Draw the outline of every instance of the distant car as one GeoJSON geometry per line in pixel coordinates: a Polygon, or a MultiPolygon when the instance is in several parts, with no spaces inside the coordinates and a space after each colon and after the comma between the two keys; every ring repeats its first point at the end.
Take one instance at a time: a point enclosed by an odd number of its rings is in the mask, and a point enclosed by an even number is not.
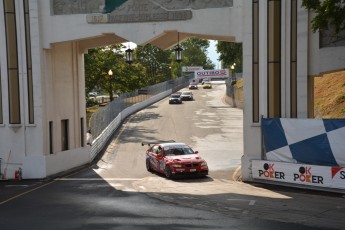
{"type": "Polygon", "coordinates": [[[173,94],[172,93],[169,99],[169,104],[181,104],[182,102],[182,100],[180,96],[182,94],[176,93],[173,94]]]}
{"type": "Polygon", "coordinates": [[[212,84],[209,82],[205,83],[204,82],[203,88],[206,89],[211,89],[212,88],[212,84]]]}
{"type": "Polygon", "coordinates": [[[168,142],[158,143],[142,143],[142,146],[148,144],[149,147],[146,152],[146,167],[149,172],[155,171],[164,174],[169,179],[180,176],[207,176],[209,171],[207,163],[199,154],[198,156],[198,151],[193,151],[190,147],[183,143],[178,143],[171,141],[168,142]]]}
{"type": "Polygon", "coordinates": [[[189,89],[198,89],[198,84],[196,80],[192,80],[189,85],[189,89]]]}
{"type": "Polygon", "coordinates": [[[89,95],[87,96],[92,97],[97,97],[98,93],[96,92],[91,92],[87,94],[89,95]]]}
{"type": "Polygon", "coordinates": [[[211,81],[207,78],[206,78],[202,80],[201,84],[204,85],[206,83],[211,83],[211,81]]]}
{"type": "Polygon", "coordinates": [[[193,100],[193,93],[190,91],[185,91],[181,93],[181,98],[183,101],[188,100],[193,100]]]}

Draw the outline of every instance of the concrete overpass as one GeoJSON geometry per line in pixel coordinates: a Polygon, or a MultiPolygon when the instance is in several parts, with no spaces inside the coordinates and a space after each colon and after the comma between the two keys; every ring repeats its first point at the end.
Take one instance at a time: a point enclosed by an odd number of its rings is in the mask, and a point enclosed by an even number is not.
{"type": "Polygon", "coordinates": [[[320,73],[344,68],[344,47],[320,47],[320,35],[311,33],[309,20],[312,16],[304,9],[300,8],[301,0],[284,1],[202,0],[128,0],[113,11],[106,14],[102,13],[106,0],[79,0],[73,1],[61,0],[0,1],[0,11],[3,15],[0,19],[0,45],[7,48],[0,51],[1,79],[0,112],[0,157],[7,166],[7,178],[14,177],[14,171],[19,167],[23,168],[23,178],[42,178],[89,162],[89,147],[85,146],[86,113],[85,103],[84,62],[83,55],[90,48],[131,41],[139,45],[150,44],[163,49],[167,49],[190,37],[243,43],[243,73],[245,84],[244,119],[244,155],[242,161],[242,175],[245,180],[251,180],[251,159],[261,159],[261,145],[260,116],[269,117],[289,117],[304,118],[312,115],[312,76],[320,73]]]}

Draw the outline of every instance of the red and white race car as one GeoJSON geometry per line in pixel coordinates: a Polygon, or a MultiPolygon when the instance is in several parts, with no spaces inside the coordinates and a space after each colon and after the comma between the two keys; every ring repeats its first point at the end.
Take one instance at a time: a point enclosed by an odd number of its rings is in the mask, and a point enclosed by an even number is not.
{"type": "Polygon", "coordinates": [[[146,152],[146,166],[147,170],[151,172],[154,171],[165,174],[166,178],[171,178],[179,176],[204,176],[208,175],[208,166],[205,160],[199,155],[198,156],[198,151],[194,151],[187,145],[183,143],[176,143],[172,141],[171,142],[151,143],[142,143],[142,145],[148,144],[149,147],[146,152]]]}

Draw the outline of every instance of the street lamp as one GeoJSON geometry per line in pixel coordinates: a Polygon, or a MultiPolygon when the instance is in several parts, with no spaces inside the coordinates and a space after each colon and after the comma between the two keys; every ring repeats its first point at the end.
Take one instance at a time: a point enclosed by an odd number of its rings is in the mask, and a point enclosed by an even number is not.
{"type": "Polygon", "coordinates": [[[111,82],[113,73],[111,69],[108,71],[109,79],[110,91],[109,98],[110,96],[110,101],[113,101],[113,95],[112,84],[112,80],[111,82]]]}
{"type": "Polygon", "coordinates": [[[129,48],[125,51],[126,53],[126,61],[128,64],[132,64],[133,60],[133,50],[129,48]]]}
{"type": "Polygon", "coordinates": [[[236,76],[234,75],[234,71],[236,64],[235,62],[234,64],[232,64],[230,68],[231,68],[232,76],[232,80],[235,81],[236,81],[236,76]]]}
{"type": "Polygon", "coordinates": [[[179,46],[179,32],[178,35],[178,44],[176,48],[174,49],[175,53],[175,56],[176,62],[180,63],[182,60],[182,53],[183,49],[179,46]]]}
{"type": "Polygon", "coordinates": [[[235,90],[235,87],[234,86],[236,83],[236,77],[234,77],[234,71],[236,63],[235,63],[231,65],[230,68],[232,73],[231,80],[231,94],[233,105],[233,107],[236,107],[235,90]]]}
{"type": "Polygon", "coordinates": [[[179,45],[174,49],[175,53],[176,62],[180,63],[182,60],[182,52],[183,50],[179,45]]]}

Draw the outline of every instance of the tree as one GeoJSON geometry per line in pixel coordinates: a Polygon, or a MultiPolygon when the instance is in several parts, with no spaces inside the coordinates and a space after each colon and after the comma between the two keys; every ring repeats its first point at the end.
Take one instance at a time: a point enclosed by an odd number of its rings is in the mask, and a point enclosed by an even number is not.
{"type": "Polygon", "coordinates": [[[312,20],[312,29],[314,33],[318,30],[334,30],[336,34],[345,29],[345,0],[302,0],[302,6],[311,11],[317,14],[315,16],[312,20]]]}
{"type": "Polygon", "coordinates": [[[124,58],[124,46],[120,44],[99,48],[89,49],[88,54],[85,55],[85,87],[87,93],[95,90],[99,92],[107,92],[112,100],[115,91],[120,93],[133,91],[135,89],[142,87],[144,84],[144,78],[142,73],[144,69],[139,65],[133,65],[132,68],[129,67],[124,58]],[[109,71],[110,69],[113,75],[109,75],[109,71]]]}
{"type": "Polygon", "coordinates": [[[134,53],[135,57],[137,63],[141,64],[144,68],[148,81],[148,83],[152,85],[158,83],[162,82],[166,80],[171,79],[170,66],[171,58],[170,60],[171,50],[165,51],[150,44],[143,46],[137,46],[137,47],[134,53]]]}
{"type": "Polygon", "coordinates": [[[217,52],[221,54],[220,55],[219,60],[222,61],[224,67],[230,68],[231,65],[236,64],[236,67],[234,71],[238,73],[242,72],[242,56],[243,58],[242,51],[242,44],[240,43],[233,43],[222,41],[218,41],[216,48],[217,48],[217,52]]]}
{"type": "Polygon", "coordinates": [[[209,47],[209,41],[207,40],[195,38],[190,38],[182,43],[181,45],[184,50],[183,53],[183,64],[186,66],[203,66],[205,70],[206,69],[213,69],[214,65],[211,60],[207,57],[207,50],[209,47]]]}
{"type": "Polygon", "coordinates": [[[98,87],[101,76],[99,73],[102,71],[100,69],[101,65],[101,61],[99,57],[99,53],[101,52],[101,48],[95,48],[93,49],[89,49],[87,54],[84,56],[85,68],[85,86],[86,90],[85,90],[87,94],[92,91],[96,90],[99,91],[98,87]]]}
{"type": "Polygon", "coordinates": [[[206,40],[191,38],[181,44],[184,50],[183,59],[182,63],[176,63],[173,49],[167,50],[160,49],[149,44],[144,46],[137,46],[134,51],[135,61],[132,65],[128,65],[125,61],[124,48],[123,44],[118,44],[100,48],[89,49],[85,57],[85,80],[86,94],[92,91],[107,92],[112,100],[114,91],[121,93],[126,92],[130,92],[145,86],[156,84],[173,78],[181,76],[181,69],[182,65],[194,66],[202,66],[207,69],[211,69],[215,67],[207,57],[207,49],[210,43],[206,40]],[[109,70],[112,70],[112,75],[109,75],[109,70]]]}
{"type": "Polygon", "coordinates": [[[171,70],[172,74],[174,77],[178,77],[182,76],[182,66],[201,66],[205,69],[213,69],[214,65],[211,60],[207,57],[207,50],[209,46],[209,41],[207,40],[195,38],[190,38],[180,44],[180,47],[183,49],[182,54],[182,59],[181,63],[177,63],[175,59],[174,49],[172,49],[171,59],[172,61],[171,70]]]}

